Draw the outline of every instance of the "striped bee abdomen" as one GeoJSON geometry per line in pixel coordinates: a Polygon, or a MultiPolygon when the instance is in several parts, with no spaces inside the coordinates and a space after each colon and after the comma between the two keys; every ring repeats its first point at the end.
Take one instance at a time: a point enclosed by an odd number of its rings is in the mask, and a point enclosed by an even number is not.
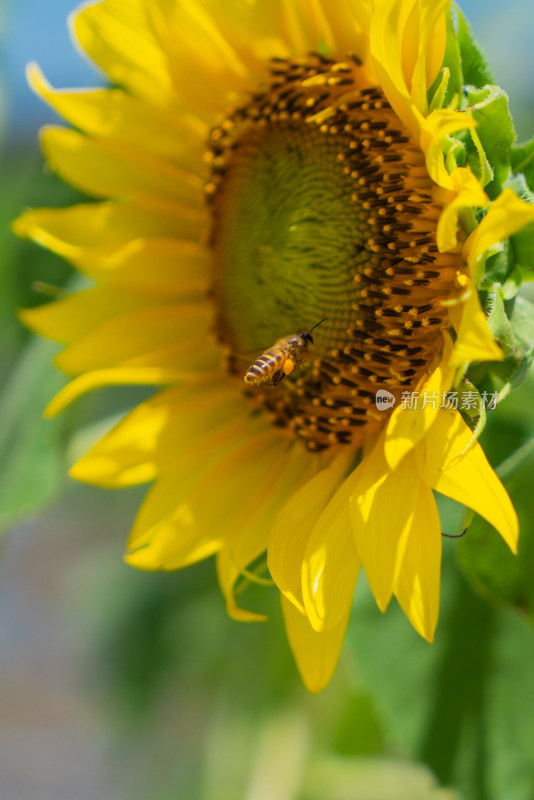
{"type": "Polygon", "coordinates": [[[281,348],[275,345],[259,357],[249,368],[244,377],[245,382],[251,384],[257,384],[269,381],[276,385],[284,374],[283,369],[284,364],[287,358],[287,353],[281,348]]]}

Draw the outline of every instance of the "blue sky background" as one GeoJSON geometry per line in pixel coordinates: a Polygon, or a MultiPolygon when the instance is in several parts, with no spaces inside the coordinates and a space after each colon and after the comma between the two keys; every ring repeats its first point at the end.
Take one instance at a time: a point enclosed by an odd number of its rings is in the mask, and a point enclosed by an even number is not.
{"type": "MultiPolygon", "coordinates": [[[[10,144],[35,141],[35,133],[39,126],[55,119],[54,114],[29,91],[25,79],[25,65],[32,60],[37,61],[52,84],[58,86],[85,86],[95,84],[99,79],[98,74],[73,46],[67,27],[67,15],[79,5],[73,0],[1,0],[3,50],[1,60],[3,75],[7,137],[10,144]]],[[[534,103],[534,3],[530,0],[511,0],[505,4],[500,0],[463,0],[461,7],[471,23],[476,37],[487,53],[498,83],[508,91],[520,138],[528,138],[534,103]]]]}

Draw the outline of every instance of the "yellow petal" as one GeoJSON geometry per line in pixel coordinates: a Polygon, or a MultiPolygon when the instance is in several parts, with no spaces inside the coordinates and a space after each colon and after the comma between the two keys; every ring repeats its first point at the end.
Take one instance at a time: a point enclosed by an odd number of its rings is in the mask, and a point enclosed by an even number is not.
{"type": "Polygon", "coordinates": [[[437,241],[439,252],[445,252],[454,248],[457,244],[459,225],[459,212],[465,208],[482,208],[487,206],[490,201],[475,175],[468,168],[456,168],[450,175],[456,196],[444,207],[438,223],[437,241]]]}
{"type": "Polygon", "coordinates": [[[318,632],[313,629],[305,616],[301,614],[283,594],[281,598],[284,618],[289,641],[298,667],[305,685],[310,692],[317,693],[323,689],[330,680],[336,667],[343,642],[350,612],[350,607],[346,612],[345,616],[336,627],[326,631],[318,632]]]}
{"type": "Polygon", "coordinates": [[[294,492],[291,498],[282,508],[276,518],[269,538],[268,551],[268,566],[273,579],[282,593],[299,608],[304,609],[301,590],[304,555],[309,537],[316,520],[342,481],[353,455],[347,448],[339,453],[326,468],[317,473],[298,491],[294,492]]]}
{"type": "Polygon", "coordinates": [[[117,296],[131,295],[145,297],[145,305],[153,298],[160,298],[168,302],[174,298],[187,299],[193,297],[200,301],[204,296],[207,288],[211,254],[199,243],[188,242],[177,239],[135,239],[122,247],[113,246],[100,248],[80,248],[75,254],[71,252],[71,259],[78,269],[93,279],[111,287],[117,296]]]}
{"type": "Polygon", "coordinates": [[[151,155],[139,147],[107,139],[98,140],[90,139],[77,131],[51,127],[46,127],[41,133],[41,144],[49,166],[64,180],[87,194],[99,197],[109,197],[161,204],[191,205],[198,208],[202,202],[203,192],[203,180],[169,162],[151,155]]]}
{"type": "MultiPolygon", "coordinates": [[[[188,305],[180,303],[171,305],[156,305],[113,316],[99,324],[74,341],[55,359],[59,367],[70,374],[75,374],[112,367],[143,366],[166,366],[168,361],[167,354],[175,352],[178,358],[181,346],[204,338],[204,347],[210,347],[207,333],[209,326],[209,310],[196,303],[188,305]]],[[[203,363],[202,351],[198,350],[198,367],[203,363]]],[[[189,367],[194,366],[194,357],[188,355],[189,367]]],[[[176,366],[181,366],[177,360],[176,366]]]]}
{"type": "MultiPolygon", "coordinates": [[[[352,15],[356,25],[356,34],[355,45],[353,50],[360,58],[363,64],[365,64],[372,76],[373,83],[376,79],[373,72],[372,60],[370,54],[370,30],[373,11],[373,0],[347,0],[352,15]]],[[[326,4],[329,0],[321,0],[326,4]]],[[[332,4],[328,3],[328,8],[331,8],[332,4]]]]}
{"type": "Polygon", "coordinates": [[[145,565],[152,563],[151,568],[175,569],[180,566],[191,550],[206,543],[216,542],[216,551],[224,544],[224,535],[230,532],[226,522],[231,514],[240,514],[243,505],[236,490],[233,504],[230,508],[228,500],[239,479],[256,494],[257,486],[246,481],[246,471],[251,472],[250,455],[254,447],[268,447],[266,459],[269,468],[279,455],[278,440],[270,440],[264,427],[253,424],[246,428],[246,434],[231,422],[215,433],[211,431],[192,446],[180,451],[174,459],[172,469],[166,469],[149,491],[138,513],[128,541],[129,561],[136,564],[139,558],[145,565]],[[224,470],[235,466],[235,470],[226,481],[224,470]],[[221,493],[227,492],[226,504],[221,506],[221,493]],[[227,511],[224,516],[219,514],[222,506],[227,511]],[[210,480],[217,482],[210,488],[210,480]],[[220,503],[217,510],[216,499],[220,503]]]}
{"type": "Polygon", "coordinates": [[[277,479],[287,451],[287,440],[274,435],[271,429],[253,435],[252,425],[245,443],[235,442],[232,452],[210,468],[206,468],[197,460],[199,471],[196,475],[192,452],[178,464],[171,474],[162,478],[148,495],[135,522],[128,545],[130,552],[126,558],[129,563],[140,568],[173,570],[184,567],[215,552],[234,538],[235,532],[245,525],[265,495],[266,487],[271,487],[277,479]]]}
{"type": "MultiPolygon", "coordinates": [[[[324,31],[324,37],[329,53],[342,58],[351,53],[358,55],[362,60],[366,55],[363,44],[364,38],[362,27],[354,10],[346,0],[339,0],[333,3],[328,0],[315,0],[314,4],[318,9],[317,14],[321,27],[324,31]]],[[[370,16],[365,2],[359,2],[356,8],[360,9],[359,16],[364,16],[367,33],[370,20],[370,16]]]]}
{"type": "Polygon", "coordinates": [[[150,6],[151,27],[166,58],[173,83],[177,96],[191,108],[207,116],[219,113],[229,99],[245,92],[252,92],[257,85],[239,54],[219,28],[216,15],[212,16],[204,5],[193,0],[181,0],[180,4],[172,0],[154,0],[150,6]]]}
{"type": "Polygon", "coordinates": [[[174,299],[179,299],[185,302],[193,300],[202,302],[206,296],[211,255],[201,244],[194,242],[185,242],[179,239],[135,239],[123,246],[70,248],[70,260],[78,270],[104,286],[107,291],[111,290],[118,298],[129,296],[143,298],[146,305],[155,301],[168,302],[174,299]]]}
{"type": "Polygon", "coordinates": [[[427,100],[426,93],[436,78],[441,67],[445,53],[446,41],[446,22],[444,13],[450,6],[450,0],[423,0],[414,6],[411,18],[408,22],[404,33],[403,50],[403,70],[407,84],[410,88],[410,95],[417,108],[424,112],[427,108],[427,100]]]}
{"type": "Polygon", "coordinates": [[[418,495],[406,542],[406,547],[401,568],[395,590],[395,595],[405,613],[418,633],[429,641],[433,640],[439,612],[440,575],[441,557],[441,532],[440,519],[432,492],[424,482],[420,482],[418,495]]]}
{"type": "Polygon", "coordinates": [[[281,37],[290,44],[290,49],[293,55],[301,55],[308,52],[315,52],[320,49],[323,33],[319,26],[319,20],[313,12],[313,2],[304,5],[300,0],[279,0],[279,3],[271,3],[271,9],[275,13],[281,37]]]}
{"type": "Polygon", "coordinates": [[[206,165],[203,157],[209,127],[196,118],[185,114],[177,114],[175,110],[155,105],[145,100],[140,100],[118,89],[70,90],[54,90],[48,83],[36,64],[30,64],[27,69],[27,78],[32,89],[55,109],[60,115],[74,126],[94,137],[103,137],[135,145],[156,155],[193,170],[201,177],[205,177],[206,165]]]}
{"type": "MultiPolygon", "coordinates": [[[[239,0],[228,0],[224,3],[217,3],[216,10],[210,11],[211,17],[207,20],[208,14],[207,3],[199,10],[199,3],[193,2],[176,4],[171,0],[156,0],[152,3],[153,19],[156,24],[155,10],[159,9],[160,21],[158,27],[161,42],[165,44],[168,60],[173,66],[173,77],[177,83],[184,82],[184,58],[180,59],[180,52],[165,29],[168,7],[176,16],[177,23],[180,27],[179,14],[190,19],[197,12],[198,17],[193,23],[198,40],[204,43],[194,55],[195,64],[200,63],[200,70],[210,68],[214,77],[200,85],[204,77],[201,72],[198,81],[198,91],[208,95],[210,85],[216,86],[211,98],[201,97],[201,103],[214,102],[213,95],[219,98],[231,84],[219,82],[220,76],[213,73],[213,63],[206,59],[207,65],[203,65],[206,47],[210,47],[210,38],[214,36],[220,44],[214,58],[225,58],[226,51],[230,54],[229,63],[223,67],[232,71],[232,62],[246,66],[250,85],[254,89],[267,79],[266,68],[272,57],[290,57],[293,46],[288,39],[284,11],[280,2],[252,3],[239,0]]],[[[199,102],[197,95],[192,100],[193,107],[197,110],[199,102]]],[[[242,68],[237,66],[236,74],[239,82],[242,68]]],[[[190,74],[190,84],[194,83],[196,76],[190,74]]],[[[187,92],[191,93],[191,87],[186,87],[187,92]]],[[[301,7],[301,13],[307,11],[301,7]]]]}
{"type": "Polygon", "coordinates": [[[498,361],[504,359],[504,353],[495,341],[488,326],[488,322],[481,305],[478,293],[471,280],[466,276],[460,276],[465,287],[462,299],[458,304],[449,307],[449,317],[457,333],[457,338],[450,359],[450,367],[455,368],[471,361],[498,361]]]}
{"type": "Polygon", "coordinates": [[[429,176],[440,186],[451,191],[455,192],[455,183],[445,165],[443,147],[444,138],[459,131],[473,128],[477,125],[468,112],[462,112],[446,108],[435,110],[420,123],[420,141],[421,147],[426,156],[426,165],[429,176]]]}
{"type": "Polygon", "coordinates": [[[50,303],[31,309],[21,310],[18,315],[24,324],[40,335],[58,342],[66,344],[86,334],[94,328],[116,317],[139,309],[146,305],[146,299],[119,295],[115,292],[103,287],[96,287],[90,289],[70,294],[50,303]]]}
{"type": "Polygon", "coordinates": [[[168,523],[162,523],[158,528],[157,534],[149,544],[133,552],[127,552],[124,558],[125,562],[136,568],[148,571],[155,571],[159,570],[172,571],[186,567],[213,556],[223,544],[223,540],[215,532],[210,536],[198,536],[194,520],[186,503],[177,504],[172,517],[168,523]]]}
{"type": "Polygon", "coordinates": [[[513,552],[517,553],[518,525],[517,516],[510,499],[504,487],[488,462],[480,445],[473,437],[473,433],[455,409],[441,409],[439,414],[427,437],[425,479],[432,488],[475,511],[487,520],[497,530],[513,552]]]}
{"type": "Polygon", "coordinates": [[[395,471],[390,469],[384,456],[384,434],[381,435],[375,448],[362,462],[351,477],[352,483],[352,492],[350,500],[350,509],[357,549],[371,589],[380,609],[385,610],[392,596],[403,560],[407,537],[411,526],[418,494],[419,484],[414,451],[409,452],[395,471]]]}
{"type": "Polygon", "coordinates": [[[155,37],[148,14],[148,5],[145,0],[107,0],[103,2],[86,5],[72,15],[70,21],[76,39],[90,57],[116,84],[126,87],[134,94],[165,105],[175,100],[171,78],[166,57],[155,37]]]}
{"type": "Polygon", "coordinates": [[[443,58],[446,39],[446,31],[443,13],[451,0],[382,0],[372,16],[370,30],[370,50],[381,87],[396,113],[418,140],[422,124],[427,111],[426,90],[434,80],[443,58]]]}
{"type": "Polygon", "coordinates": [[[302,575],[302,589],[305,609],[311,625],[317,631],[326,630],[336,627],[342,618],[348,605],[351,605],[354,589],[360,566],[360,561],[354,538],[352,523],[349,511],[350,496],[353,490],[353,479],[350,475],[339,487],[322,512],[313,527],[306,546],[302,575]]]}
{"type": "Polygon", "coordinates": [[[226,609],[229,616],[233,619],[244,622],[263,621],[267,619],[266,615],[251,611],[243,608],[238,605],[234,590],[236,581],[243,576],[243,572],[237,568],[227,548],[223,547],[216,555],[217,574],[220,586],[226,601],[226,609]]]}
{"type": "Polygon", "coordinates": [[[450,389],[455,372],[454,368],[449,366],[452,344],[447,336],[441,361],[433,372],[417,387],[420,392],[416,408],[398,406],[391,416],[386,429],[384,450],[387,461],[391,468],[395,469],[405,456],[425,435],[431,426],[438,412],[442,399],[443,393],[450,389]]]}
{"type": "Polygon", "coordinates": [[[242,410],[234,388],[230,385],[218,386],[209,380],[195,383],[189,383],[160,392],[137,406],[91,448],[72,468],[70,474],[77,480],[113,488],[153,479],[162,469],[169,454],[183,452],[194,443],[200,444],[206,436],[212,434],[215,429],[228,424],[242,410]]]}
{"type": "Polygon", "coordinates": [[[281,507],[317,472],[323,459],[317,455],[311,454],[300,446],[290,448],[284,455],[282,464],[272,486],[263,486],[263,495],[244,525],[236,529],[234,536],[220,552],[217,559],[219,580],[227,602],[227,608],[232,616],[250,614],[237,606],[234,594],[234,584],[255,560],[268,549],[269,536],[275,519],[281,507]]]}
{"type": "MultiPolygon", "coordinates": [[[[259,420],[217,417],[205,402],[203,411],[195,421],[197,435],[185,436],[183,446],[176,446],[180,429],[184,429],[185,419],[181,425],[173,420],[172,428],[164,430],[165,437],[168,431],[173,440],[167,445],[166,437],[154,452],[153,460],[158,479],[149,491],[139,512],[129,538],[128,546],[131,551],[136,550],[150,543],[155,537],[155,533],[172,526],[172,518],[179,513],[182,517],[187,513],[192,516],[191,504],[186,503],[194,489],[211,474],[218,471],[222,463],[236,461],[241,471],[241,455],[251,443],[262,444],[265,438],[265,425],[259,420]]],[[[99,485],[97,470],[101,462],[92,451],[76,465],[77,477],[82,473],[83,480],[94,475],[92,482],[99,485]]],[[[114,458],[120,458],[125,450],[114,453],[114,458]]],[[[224,522],[215,526],[221,531],[224,522]]],[[[115,469],[120,471],[120,462],[115,469]]],[[[196,530],[200,530],[197,519],[196,530]]],[[[111,481],[113,476],[110,469],[111,481]]]]}
{"type": "MultiPolygon", "coordinates": [[[[102,371],[110,367],[120,370],[124,368],[157,368],[167,376],[163,382],[168,382],[172,380],[195,379],[216,370],[221,364],[221,352],[216,343],[206,336],[198,334],[193,338],[174,344],[161,343],[161,347],[156,344],[158,331],[154,331],[155,337],[149,337],[146,346],[151,349],[128,356],[128,348],[118,348],[106,357],[103,353],[100,359],[95,353],[93,366],[89,371],[102,371]],[[118,359],[112,366],[111,359],[116,355],[118,359]]],[[[57,366],[68,374],[74,376],[85,371],[81,364],[73,355],[74,345],[66,351],[57,355],[54,360],[57,366]]],[[[79,342],[85,342],[85,338],[79,342]]]]}
{"type": "Polygon", "coordinates": [[[12,226],[17,235],[28,237],[68,259],[76,268],[93,279],[117,286],[121,294],[164,295],[167,299],[204,292],[212,255],[200,242],[204,224],[189,211],[175,210],[173,214],[155,213],[153,209],[125,204],[97,203],[62,209],[40,209],[24,213],[12,226]]]}
{"type": "Polygon", "coordinates": [[[360,561],[352,532],[345,527],[340,528],[328,543],[318,541],[319,537],[313,534],[309,541],[303,569],[303,592],[306,610],[311,626],[317,631],[330,630],[336,627],[343,616],[347,607],[351,605],[360,566],[360,561]]]}
{"type": "Polygon", "coordinates": [[[67,258],[76,259],[87,248],[128,245],[134,240],[152,237],[170,237],[198,241],[205,224],[204,214],[184,207],[164,210],[160,207],[128,203],[104,202],[77,205],[60,209],[42,208],[26,212],[13,223],[14,232],[20,236],[29,238],[67,258]]]}
{"type": "Polygon", "coordinates": [[[534,222],[534,205],[519,198],[511,189],[505,188],[489,208],[487,214],[465,242],[463,250],[463,255],[469,266],[471,276],[476,284],[480,280],[479,269],[488,250],[495,245],[507,239],[528,224],[534,222]]]}
{"type": "Polygon", "coordinates": [[[406,81],[407,77],[404,73],[404,61],[403,38],[417,0],[410,0],[400,3],[396,0],[383,0],[372,15],[370,29],[370,51],[381,88],[397,114],[407,127],[417,136],[422,112],[413,106],[406,81]]]}
{"type": "Polygon", "coordinates": [[[51,417],[56,415],[77,399],[87,393],[106,386],[133,385],[150,385],[155,386],[170,383],[181,377],[179,369],[168,367],[163,368],[149,367],[134,367],[132,368],[112,368],[86,373],[71,381],[55,396],[45,409],[44,416],[51,417]]]}

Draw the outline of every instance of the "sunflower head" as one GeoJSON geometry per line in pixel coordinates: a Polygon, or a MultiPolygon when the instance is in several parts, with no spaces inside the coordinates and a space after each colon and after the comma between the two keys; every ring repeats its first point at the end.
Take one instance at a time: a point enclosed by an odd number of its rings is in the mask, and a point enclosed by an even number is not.
{"type": "Polygon", "coordinates": [[[128,563],[147,569],[176,569],[216,553],[220,582],[231,614],[243,620],[257,616],[237,606],[234,588],[260,559],[279,588],[289,637],[306,684],[317,691],[330,679],[342,643],[360,564],[383,611],[394,594],[416,629],[431,640],[438,614],[441,531],[433,490],[453,498],[485,516],[515,550],[518,524],[508,495],[485,459],[467,415],[450,400],[466,380],[478,399],[492,386],[500,398],[516,380],[530,351],[515,333],[510,304],[529,259],[534,207],[503,93],[496,88],[460,14],[453,15],[448,0],[338,0],[211,4],[208,0],[104,1],[83,7],[72,21],[77,41],[117,86],[83,92],[53,90],[34,66],[29,81],[76,129],[50,128],[43,133],[43,147],[52,169],[99,201],[70,208],[27,211],[16,223],[16,230],[56,250],[93,281],[92,287],[22,315],[34,329],[66,345],[57,362],[74,379],[50,404],[52,414],[84,392],[105,384],[161,384],[162,390],[135,409],[72,467],[75,478],[114,487],[153,481],[128,541],[128,563]]]}

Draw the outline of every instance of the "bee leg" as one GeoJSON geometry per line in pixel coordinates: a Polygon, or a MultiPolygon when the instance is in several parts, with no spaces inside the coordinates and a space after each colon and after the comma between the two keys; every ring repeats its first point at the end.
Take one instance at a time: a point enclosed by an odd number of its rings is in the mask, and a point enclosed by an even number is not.
{"type": "Polygon", "coordinates": [[[271,379],[271,383],[273,387],[275,387],[280,383],[284,376],[284,374],[283,370],[279,370],[273,374],[271,379]]]}

